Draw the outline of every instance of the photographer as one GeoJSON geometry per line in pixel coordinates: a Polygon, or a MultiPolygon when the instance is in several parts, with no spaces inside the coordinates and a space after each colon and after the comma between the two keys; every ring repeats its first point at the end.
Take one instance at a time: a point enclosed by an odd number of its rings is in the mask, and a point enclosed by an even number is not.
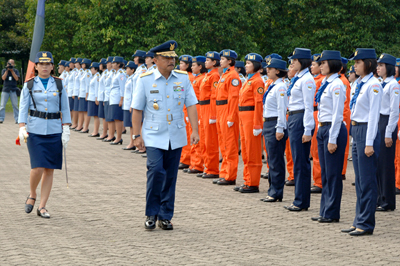
{"type": "Polygon", "coordinates": [[[19,112],[18,105],[17,91],[19,90],[17,86],[17,82],[20,77],[19,71],[13,67],[15,67],[15,63],[13,59],[9,59],[7,63],[6,68],[2,70],[3,89],[2,91],[0,109],[0,123],[3,123],[5,116],[5,108],[9,98],[11,98],[11,101],[13,109],[14,118],[17,124],[19,112]]]}

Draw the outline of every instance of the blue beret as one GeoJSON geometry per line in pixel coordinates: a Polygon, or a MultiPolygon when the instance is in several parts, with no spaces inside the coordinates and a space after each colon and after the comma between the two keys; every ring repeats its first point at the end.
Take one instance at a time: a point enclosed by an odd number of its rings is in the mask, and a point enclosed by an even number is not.
{"type": "Polygon", "coordinates": [[[312,55],[312,59],[311,57],[312,61],[313,61],[317,62],[319,59],[321,55],[322,54],[316,54],[312,55]]]}
{"type": "Polygon", "coordinates": [[[59,61],[58,66],[62,65],[60,66],[65,66],[65,62],[67,61],[64,60],[60,60],[60,63],[59,61]]]}
{"type": "Polygon", "coordinates": [[[286,61],[274,58],[272,58],[267,64],[267,68],[275,68],[279,70],[288,71],[288,69],[286,67],[286,61]]]}
{"type": "Polygon", "coordinates": [[[236,61],[235,63],[235,67],[238,68],[244,68],[245,66],[244,62],[242,61],[236,61]]]}
{"type": "Polygon", "coordinates": [[[311,51],[310,49],[302,48],[295,48],[295,49],[288,57],[288,59],[310,59],[311,57],[311,51]]]}
{"type": "Polygon", "coordinates": [[[179,57],[179,61],[188,62],[186,63],[192,62],[192,56],[188,55],[183,55],[179,57]]]}
{"type": "Polygon", "coordinates": [[[53,57],[51,53],[52,52],[45,51],[41,51],[36,54],[35,63],[54,63],[53,57]]]}
{"type": "Polygon", "coordinates": [[[71,57],[69,61],[72,63],[75,63],[76,59],[76,58],[71,57]]]}
{"type": "Polygon", "coordinates": [[[262,56],[256,53],[250,53],[245,56],[245,60],[249,61],[260,62],[260,64],[263,60],[262,56]]]}
{"type": "Polygon", "coordinates": [[[320,54],[322,55],[318,58],[317,62],[325,61],[326,60],[337,60],[341,61],[342,59],[340,51],[329,50],[325,50],[320,54]]]}
{"type": "Polygon", "coordinates": [[[102,64],[106,64],[107,63],[107,59],[103,58],[102,58],[99,63],[102,64]]]}
{"type": "Polygon", "coordinates": [[[221,58],[222,56],[230,59],[235,59],[237,58],[237,54],[234,50],[227,49],[223,50],[220,53],[221,58]]]}
{"type": "Polygon", "coordinates": [[[348,59],[343,57],[341,57],[341,60],[343,65],[347,65],[348,63],[348,59]]]}
{"type": "Polygon", "coordinates": [[[270,61],[272,58],[278,59],[282,59],[282,56],[278,55],[280,54],[273,53],[271,54],[266,56],[265,59],[266,62],[270,61]]]}
{"type": "Polygon", "coordinates": [[[89,59],[85,58],[82,60],[82,64],[90,65],[92,61],[89,59]]]}
{"type": "Polygon", "coordinates": [[[176,58],[178,57],[175,51],[178,47],[178,43],[177,42],[173,40],[170,40],[166,42],[151,49],[150,48],[150,52],[154,53],[155,55],[159,55],[165,57],[172,58],[176,58]]]}
{"type": "Polygon", "coordinates": [[[192,58],[192,62],[195,63],[193,62],[198,62],[205,63],[206,59],[206,57],[202,56],[196,56],[192,58]]]}
{"type": "Polygon", "coordinates": [[[113,56],[109,56],[107,59],[106,63],[112,62],[114,58],[113,56]]]}
{"type": "Polygon", "coordinates": [[[267,67],[267,63],[266,62],[262,62],[262,67],[263,69],[267,67]]]}
{"type": "Polygon", "coordinates": [[[123,57],[119,56],[115,56],[112,62],[113,63],[123,63],[124,60],[123,57]]]}
{"type": "Polygon", "coordinates": [[[377,57],[375,50],[376,49],[366,48],[357,48],[355,52],[350,56],[349,60],[353,60],[368,59],[376,59],[377,57]]]}
{"type": "Polygon", "coordinates": [[[75,63],[77,63],[81,64],[83,59],[81,58],[76,58],[75,63]]]}
{"type": "Polygon", "coordinates": [[[180,65],[177,65],[175,68],[175,69],[180,70],[180,65]]]}
{"type": "Polygon", "coordinates": [[[64,65],[65,67],[69,67],[69,65],[71,62],[70,61],[66,61],[64,65]]]}
{"type": "Polygon", "coordinates": [[[128,61],[127,60],[123,60],[124,65],[126,65],[128,61]]]}
{"type": "Polygon", "coordinates": [[[133,53],[132,57],[137,57],[135,56],[139,57],[143,57],[144,58],[146,54],[146,52],[142,50],[136,50],[134,54],[133,53]]]}
{"type": "Polygon", "coordinates": [[[154,58],[154,53],[149,51],[148,51],[145,56],[145,57],[149,57],[154,58]]]}
{"type": "Polygon", "coordinates": [[[205,56],[207,57],[205,58],[209,58],[215,60],[220,60],[220,54],[218,52],[214,51],[210,51],[208,52],[207,52],[205,56]]]}
{"type": "Polygon", "coordinates": [[[397,58],[396,61],[396,66],[400,66],[400,58],[397,58]]]}
{"type": "Polygon", "coordinates": [[[100,64],[101,63],[93,62],[92,62],[89,68],[99,68],[100,64]]]}
{"type": "Polygon", "coordinates": [[[350,74],[351,73],[355,73],[354,66],[351,66],[348,72],[346,73],[350,74]]]}
{"type": "Polygon", "coordinates": [[[383,53],[379,58],[377,62],[379,63],[383,63],[391,65],[396,66],[396,58],[393,56],[389,54],[383,53]]]}
{"type": "Polygon", "coordinates": [[[137,69],[138,66],[132,61],[129,61],[126,65],[126,67],[128,67],[132,69],[137,69]]]}

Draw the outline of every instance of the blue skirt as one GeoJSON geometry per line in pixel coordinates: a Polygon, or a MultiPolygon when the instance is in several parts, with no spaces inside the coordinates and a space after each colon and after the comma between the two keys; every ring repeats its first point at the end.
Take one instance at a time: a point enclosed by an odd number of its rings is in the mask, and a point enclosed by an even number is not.
{"type": "Polygon", "coordinates": [[[56,134],[44,135],[40,135],[32,133],[29,133],[29,137],[27,139],[27,145],[30,157],[31,169],[38,168],[38,167],[50,169],[62,169],[62,151],[63,147],[62,146],[61,133],[56,134]]]}
{"type": "Polygon", "coordinates": [[[93,117],[91,116],[97,117],[98,115],[98,105],[96,105],[95,101],[88,101],[88,116],[93,117]]]}
{"type": "Polygon", "coordinates": [[[114,120],[111,115],[111,110],[109,109],[111,109],[108,100],[107,102],[103,102],[105,103],[104,108],[104,110],[106,122],[113,122],[114,120]]]}
{"type": "Polygon", "coordinates": [[[123,116],[124,118],[122,107],[121,107],[117,104],[113,105],[110,105],[111,115],[112,119],[116,120],[123,121],[123,116]]]}
{"type": "Polygon", "coordinates": [[[74,109],[74,99],[72,97],[68,97],[70,110],[71,111],[75,110],[74,109]]]}
{"type": "Polygon", "coordinates": [[[79,103],[78,96],[73,96],[75,97],[74,100],[74,105],[73,110],[75,111],[79,111],[79,103]]]}
{"type": "Polygon", "coordinates": [[[86,98],[80,98],[79,101],[79,111],[83,112],[87,112],[88,110],[88,102],[84,99],[86,98]]]}
{"type": "Polygon", "coordinates": [[[132,115],[129,110],[123,110],[123,123],[124,127],[132,127],[132,115]]]}
{"type": "Polygon", "coordinates": [[[103,101],[99,101],[98,110],[98,117],[101,118],[105,118],[105,117],[104,104],[103,106],[104,102],[103,101]]]}

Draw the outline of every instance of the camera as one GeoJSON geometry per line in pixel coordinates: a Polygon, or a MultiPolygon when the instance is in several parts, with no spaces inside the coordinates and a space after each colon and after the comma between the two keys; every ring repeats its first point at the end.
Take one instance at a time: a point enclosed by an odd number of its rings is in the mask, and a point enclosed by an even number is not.
{"type": "Polygon", "coordinates": [[[7,67],[5,68],[9,69],[13,69],[13,65],[11,63],[7,63],[7,67]]]}

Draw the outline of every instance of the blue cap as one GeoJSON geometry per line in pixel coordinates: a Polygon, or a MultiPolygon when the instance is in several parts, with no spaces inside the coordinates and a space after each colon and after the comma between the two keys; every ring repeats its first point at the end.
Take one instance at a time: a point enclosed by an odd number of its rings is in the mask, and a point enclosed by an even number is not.
{"type": "Polygon", "coordinates": [[[355,52],[350,56],[349,60],[353,60],[368,59],[376,59],[377,57],[375,50],[376,49],[370,48],[357,48],[355,52]]]}
{"type": "Polygon", "coordinates": [[[337,60],[341,61],[342,59],[340,52],[340,51],[329,50],[325,50],[320,54],[322,55],[318,58],[317,62],[319,62],[327,60],[337,60]]]}
{"type": "Polygon", "coordinates": [[[67,61],[64,60],[60,60],[60,63],[59,61],[58,66],[62,65],[60,66],[65,66],[65,62],[67,61]]]}
{"type": "Polygon", "coordinates": [[[65,67],[69,67],[69,65],[71,62],[70,61],[66,61],[64,64],[65,67]]]}
{"type": "Polygon", "coordinates": [[[102,58],[99,63],[102,64],[106,64],[107,63],[107,59],[103,58],[102,58]]]}
{"type": "Polygon", "coordinates": [[[282,59],[282,56],[278,55],[280,54],[273,53],[269,55],[268,55],[264,58],[266,62],[268,62],[273,58],[278,59],[282,59]]]}
{"type": "Polygon", "coordinates": [[[188,63],[192,62],[192,56],[188,55],[183,55],[179,57],[179,61],[182,61],[188,63]]]}
{"type": "Polygon", "coordinates": [[[311,57],[311,51],[310,49],[302,48],[295,48],[295,49],[288,57],[288,59],[310,59],[311,57]]]}
{"type": "Polygon", "coordinates": [[[256,53],[250,53],[246,55],[245,58],[246,61],[252,61],[261,63],[263,60],[262,56],[256,53]]]}
{"type": "Polygon", "coordinates": [[[313,60],[311,61],[318,62],[319,58],[320,58],[321,54],[315,54],[311,56],[313,57],[311,59],[313,60]]]}
{"type": "Polygon", "coordinates": [[[261,64],[263,69],[267,67],[267,63],[266,62],[262,62],[261,64]]]}
{"type": "Polygon", "coordinates": [[[82,60],[84,59],[81,58],[76,58],[75,63],[77,63],[82,64],[82,60]]]}
{"type": "Polygon", "coordinates": [[[220,53],[221,58],[222,56],[230,59],[235,59],[237,58],[237,54],[234,50],[227,49],[223,50],[220,53]]]}
{"type": "Polygon", "coordinates": [[[205,63],[206,59],[206,57],[202,56],[196,56],[192,58],[192,62],[195,63],[196,61],[196,63],[198,62],[205,63]]]}
{"type": "Polygon", "coordinates": [[[170,40],[166,42],[151,49],[150,48],[150,52],[155,53],[153,54],[158,55],[169,58],[177,58],[178,56],[174,50],[178,48],[178,44],[177,42],[173,40],[170,40]]]}
{"type": "Polygon", "coordinates": [[[347,73],[347,74],[354,73],[355,73],[355,71],[354,66],[351,66],[348,72],[347,73]]]}
{"type": "Polygon", "coordinates": [[[99,68],[100,64],[101,63],[93,62],[92,62],[89,68],[99,68]]]}
{"type": "Polygon", "coordinates": [[[110,57],[107,57],[106,63],[109,63],[113,61],[114,57],[112,56],[108,56],[110,57]]]}
{"type": "Polygon", "coordinates": [[[51,53],[47,51],[41,51],[36,54],[35,63],[54,63],[53,57],[51,53]]]}
{"type": "Polygon", "coordinates": [[[123,57],[119,56],[115,56],[112,62],[113,63],[123,63],[124,60],[123,57]]]}
{"type": "Polygon", "coordinates": [[[72,63],[75,63],[76,59],[76,58],[71,57],[69,61],[72,63]]]}
{"type": "Polygon", "coordinates": [[[82,64],[90,65],[92,62],[90,59],[85,58],[82,60],[82,64]]]}
{"type": "Polygon", "coordinates": [[[400,58],[397,58],[396,61],[396,66],[400,66],[400,58]]]}
{"type": "Polygon", "coordinates": [[[146,51],[140,50],[136,50],[134,54],[133,53],[132,57],[142,57],[144,58],[146,54],[146,51]]]}
{"type": "Polygon", "coordinates": [[[210,51],[205,54],[206,58],[209,58],[215,60],[220,60],[221,58],[220,59],[220,54],[218,52],[214,51],[210,51]]]}
{"type": "Polygon", "coordinates": [[[245,66],[244,62],[242,61],[236,61],[235,63],[235,67],[238,68],[244,68],[245,66]]]}
{"type": "Polygon", "coordinates": [[[377,62],[379,63],[383,63],[391,65],[396,66],[396,58],[393,56],[389,54],[383,53],[379,58],[377,62]]]}
{"type": "Polygon", "coordinates": [[[149,57],[154,58],[154,53],[149,51],[148,51],[145,56],[145,57],[149,57]]]}
{"type": "Polygon", "coordinates": [[[177,65],[175,68],[175,69],[180,70],[180,65],[177,65]]]}
{"type": "Polygon", "coordinates": [[[133,61],[129,61],[126,65],[126,67],[128,67],[132,69],[136,69],[138,67],[133,61]]]}
{"type": "Polygon", "coordinates": [[[128,61],[127,60],[123,60],[124,65],[126,65],[128,61]]]}
{"type": "Polygon", "coordinates": [[[286,67],[286,61],[274,58],[272,58],[267,64],[267,68],[275,68],[279,70],[288,71],[288,69],[286,67]]]}

